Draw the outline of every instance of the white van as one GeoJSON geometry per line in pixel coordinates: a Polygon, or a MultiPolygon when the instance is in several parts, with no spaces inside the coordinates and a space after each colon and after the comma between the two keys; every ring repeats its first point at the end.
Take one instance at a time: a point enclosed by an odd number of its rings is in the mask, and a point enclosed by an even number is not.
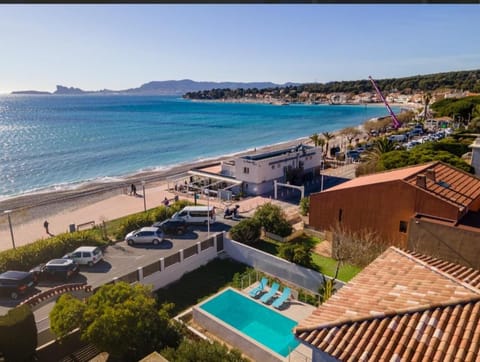
{"type": "Polygon", "coordinates": [[[215,210],[215,206],[187,206],[180,211],[174,214],[171,219],[176,220],[184,220],[188,223],[198,223],[205,224],[209,223],[212,224],[216,221],[215,210]]]}
{"type": "Polygon", "coordinates": [[[73,252],[65,255],[63,258],[71,259],[80,265],[85,265],[92,266],[97,263],[103,259],[103,254],[100,248],[92,246],[84,246],[78,248],[73,252]]]}

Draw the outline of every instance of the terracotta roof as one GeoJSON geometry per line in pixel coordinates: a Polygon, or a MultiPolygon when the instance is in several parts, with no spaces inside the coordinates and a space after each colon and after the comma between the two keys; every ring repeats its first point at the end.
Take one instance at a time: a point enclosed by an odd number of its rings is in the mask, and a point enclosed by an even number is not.
{"type": "Polygon", "coordinates": [[[435,163],[429,163],[425,164],[400,168],[392,170],[380,172],[373,174],[358,177],[328,189],[322,192],[327,192],[356,187],[386,182],[397,181],[402,180],[410,176],[415,175],[422,172],[431,167],[435,163]]]}
{"type": "MultiPolygon", "coordinates": [[[[434,170],[435,176],[435,182],[427,177],[425,191],[459,206],[468,207],[472,201],[480,196],[480,179],[470,174],[443,163],[438,162],[427,168],[434,170]]],[[[405,181],[412,185],[416,185],[416,175],[412,175],[404,179],[405,181]]]]}
{"type": "Polygon", "coordinates": [[[435,181],[427,177],[425,191],[457,206],[462,207],[468,207],[472,201],[480,197],[480,179],[468,173],[438,161],[410,167],[406,167],[359,177],[331,188],[322,192],[328,192],[386,182],[399,181],[403,181],[415,187],[416,183],[417,175],[424,174],[430,169],[434,170],[435,176],[435,181]]]}
{"type": "Polygon", "coordinates": [[[473,361],[480,357],[480,271],[476,270],[412,252],[407,252],[391,247],[355,277],[295,328],[296,338],[343,361],[372,360],[419,361],[450,360],[473,361]]]}

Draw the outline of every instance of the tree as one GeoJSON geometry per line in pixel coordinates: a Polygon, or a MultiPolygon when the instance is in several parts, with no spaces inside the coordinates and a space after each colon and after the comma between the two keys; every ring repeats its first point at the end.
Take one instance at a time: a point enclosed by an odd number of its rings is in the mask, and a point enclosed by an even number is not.
{"type": "Polygon", "coordinates": [[[308,268],[312,268],[313,264],[311,253],[312,246],[310,244],[302,242],[286,242],[281,244],[278,250],[278,256],[296,264],[304,266],[308,268]]]}
{"type": "Polygon", "coordinates": [[[271,203],[267,203],[257,208],[257,209],[253,216],[266,231],[276,234],[283,237],[290,235],[292,232],[292,226],[288,222],[282,209],[277,205],[271,203]]]}
{"type": "Polygon", "coordinates": [[[323,132],[322,134],[326,141],[326,154],[328,154],[329,148],[329,141],[335,137],[332,133],[328,132],[323,132]]]}
{"type": "Polygon", "coordinates": [[[56,335],[57,338],[61,339],[65,337],[75,328],[80,326],[86,306],[82,301],[67,293],[60,296],[50,314],[50,323],[52,332],[56,335]]]}
{"type": "Polygon", "coordinates": [[[317,134],[319,133],[314,133],[314,134],[310,136],[310,139],[313,143],[315,147],[318,147],[320,138],[321,137],[317,134]]]}
{"type": "Polygon", "coordinates": [[[169,320],[168,311],[173,305],[163,305],[161,311],[157,310],[155,298],[151,295],[151,288],[140,284],[133,286],[124,282],[118,282],[114,284],[106,284],[99,288],[95,294],[88,299],[81,312],[71,314],[80,304],[71,297],[65,296],[60,297],[59,302],[54,307],[51,313],[53,331],[60,331],[60,336],[65,334],[66,325],[60,321],[64,319],[72,321],[71,329],[80,327],[82,339],[97,346],[100,350],[105,351],[115,358],[126,360],[137,360],[149,353],[167,346],[177,346],[180,340],[180,335],[174,323],[169,320]]]}
{"type": "Polygon", "coordinates": [[[37,328],[34,315],[29,305],[25,304],[11,309],[4,315],[0,317],[0,360],[5,361],[31,361],[35,360],[35,356],[37,345],[37,328]]]}
{"type": "Polygon", "coordinates": [[[235,349],[229,350],[225,345],[215,341],[212,342],[204,340],[191,341],[184,339],[176,350],[172,348],[166,348],[161,354],[171,362],[195,362],[199,361],[206,362],[215,362],[219,361],[232,362],[247,362],[248,360],[242,357],[241,352],[235,349]]]}
{"type": "Polygon", "coordinates": [[[428,117],[428,106],[431,100],[432,96],[430,92],[425,92],[422,97],[422,98],[424,105],[423,115],[423,119],[424,123],[427,119],[428,117]]]}
{"type": "Polygon", "coordinates": [[[259,221],[255,219],[245,219],[234,225],[230,230],[230,234],[233,239],[239,242],[246,244],[251,244],[255,242],[260,238],[261,232],[261,225],[259,221]]]}
{"type": "Polygon", "coordinates": [[[349,145],[351,145],[352,141],[356,138],[362,133],[358,128],[354,127],[348,127],[346,128],[341,130],[340,133],[343,136],[347,139],[349,145]]]}

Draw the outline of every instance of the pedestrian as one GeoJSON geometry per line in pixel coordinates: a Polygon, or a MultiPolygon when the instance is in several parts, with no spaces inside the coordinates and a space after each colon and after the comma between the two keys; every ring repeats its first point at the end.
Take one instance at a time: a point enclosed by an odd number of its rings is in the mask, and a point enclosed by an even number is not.
{"type": "Polygon", "coordinates": [[[169,205],[169,201],[167,197],[166,196],[163,202],[164,205],[168,207],[169,205]]]}
{"type": "Polygon", "coordinates": [[[50,235],[49,228],[49,224],[47,220],[45,220],[43,224],[44,227],[47,234],[50,235]]]}
{"type": "Polygon", "coordinates": [[[132,182],[131,187],[130,195],[136,196],[136,194],[137,196],[136,187],[132,182]]]}

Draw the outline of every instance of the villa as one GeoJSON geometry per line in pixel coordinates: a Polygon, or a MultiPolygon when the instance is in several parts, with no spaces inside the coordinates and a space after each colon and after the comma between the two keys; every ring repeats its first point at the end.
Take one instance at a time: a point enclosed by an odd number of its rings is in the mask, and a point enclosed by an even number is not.
{"type": "Polygon", "coordinates": [[[312,349],[313,362],[326,361],[478,361],[480,355],[480,271],[419,254],[391,247],[381,255],[296,327],[294,333],[299,341],[312,349]]]}
{"type": "Polygon", "coordinates": [[[318,230],[331,230],[338,225],[350,232],[358,232],[364,230],[375,230],[387,245],[398,246],[430,255],[437,256],[449,261],[475,268],[480,268],[480,190],[480,179],[468,173],[438,161],[359,177],[341,184],[319,193],[311,194],[309,224],[318,230]]]}

